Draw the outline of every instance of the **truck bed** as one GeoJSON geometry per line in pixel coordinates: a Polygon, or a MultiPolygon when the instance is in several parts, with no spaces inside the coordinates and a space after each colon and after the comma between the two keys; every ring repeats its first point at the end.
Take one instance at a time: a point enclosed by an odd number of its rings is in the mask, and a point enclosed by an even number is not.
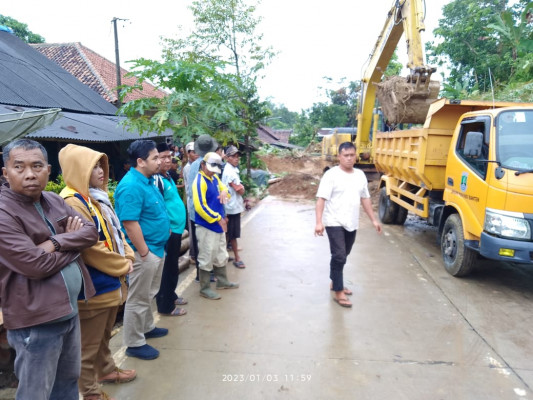
{"type": "Polygon", "coordinates": [[[374,145],[374,160],[377,171],[399,180],[429,190],[443,190],[445,186],[445,174],[447,158],[452,137],[457,124],[463,114],[467,112],[515,105],[520,103],[472,101],[455,101],[443,98],[436,101],[431,105],[425,122],[422,128],[377,133],[374,145]]]}

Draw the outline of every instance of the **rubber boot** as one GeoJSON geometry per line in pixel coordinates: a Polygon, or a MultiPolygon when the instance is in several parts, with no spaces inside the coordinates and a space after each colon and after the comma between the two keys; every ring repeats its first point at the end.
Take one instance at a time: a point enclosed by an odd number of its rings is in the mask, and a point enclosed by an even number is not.
{"type": "Polygon", "coordinates": [[[239,287],[239,284],[237,283],[230,282],[227,278],[226,270],[226,266],[222,266],[224,267],[214,267],[215,275],[217,279],[216,288],[219,289],[235,289],[239,287]]]}
{"type": "Polygon", "coordinates": [[[217,300],[221,298],[221,296],[217,293],[215,291],[211,290],[210,277],[210,271],[205,271],[200,269],[199,271],[200,279],[200,295],[205,298],[213,300],[217,300]]]}

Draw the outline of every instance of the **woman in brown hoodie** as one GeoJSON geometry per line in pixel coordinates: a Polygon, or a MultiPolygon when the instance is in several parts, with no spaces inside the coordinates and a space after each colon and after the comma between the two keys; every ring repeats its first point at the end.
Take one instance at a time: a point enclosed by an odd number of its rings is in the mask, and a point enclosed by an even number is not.
{"type": "Polygon", "coordinates": [[[115,365],[109,346],[112,331],[119,306],[125,301],[126,275],[131,272],[134,253],[126,241],[120,229],[120,224],[109,200],[107,189],[109,171],[107,155],[82,146],[68,144],[59,153],[59,160],[66,186],[60,194],[70,206],[89,220],[94,220],[99,233],[99,241],[93,246],[82,251],[81,255],[89,270],[97,295],[87,301],[78,301],[81,330],[82,364],[79,388],[84,400],[105,400],[110,398],[101,389],[99,383],[119,383],[131,381],[137,376],[135,370],[122,370],[115,365]]]}

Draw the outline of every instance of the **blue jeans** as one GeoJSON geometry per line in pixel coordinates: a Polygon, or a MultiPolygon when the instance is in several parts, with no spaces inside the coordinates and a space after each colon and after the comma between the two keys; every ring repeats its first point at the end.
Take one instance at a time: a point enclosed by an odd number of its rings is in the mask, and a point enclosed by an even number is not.
{"type": "Polygon", "coordinates": [[[347,257],[350,253],[356,238],[356,230],[350,232],[341,227],[333,227],[325,227],[329,239],[331,255],[330,268],[330,278],[332,281],[333,290],[337,292],[344,290],[343,277],[343,270],[347,257]]]}
{"type": "Polygon", "coordinates": [[[68,320],[59,322],[12,330],[7,331],[8,343],[16,350],[15,373],[19,380],[19,384],[16,395],[17,400],[79,400],[78,379],[80,375],[81,360],[80,328],[78,314],[68,320]]]}

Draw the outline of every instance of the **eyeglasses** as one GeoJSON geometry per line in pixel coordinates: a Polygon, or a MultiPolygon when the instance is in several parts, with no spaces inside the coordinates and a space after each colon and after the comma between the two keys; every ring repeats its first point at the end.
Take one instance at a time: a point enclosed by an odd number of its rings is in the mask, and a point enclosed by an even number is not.
{"type": "Polygon", "coordinates": [[[217,163],[206,163],[209,165],[216,168],[221,168],[222,166],[221,164],[217,163]]]}

